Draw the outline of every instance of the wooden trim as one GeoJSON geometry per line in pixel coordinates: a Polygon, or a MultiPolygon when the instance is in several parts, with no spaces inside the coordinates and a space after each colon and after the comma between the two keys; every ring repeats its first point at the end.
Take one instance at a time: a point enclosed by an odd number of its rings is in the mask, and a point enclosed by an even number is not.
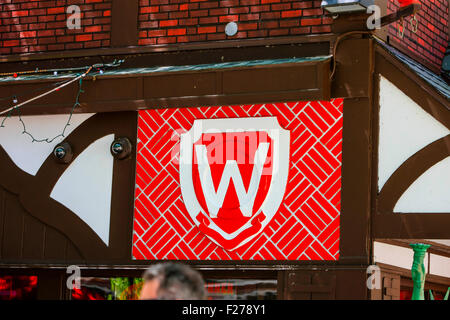
{"type": "MultiPolygon", "coordinates": [[[[79,251],[84,260],[78,262],[97,260],[102,259],[106,261],[117,260],[127,261],[131,259],[132,233],[132,224],[134,209],[134,191],[135,154],[126,160],[115,160],[113,169],[114,175],[112,194],[109,246],[106,246],[96,233],[82,220],[63,205],[49,197],[52,189],[61,175],[66,169],[68,165],[56,163],[51,153],[46,159],[35,176],[25,174],[13,163],[1,146],[0,149],[0,158],[2,165],[0,169],[0,184],[6,189],[20,196],[20,201],[29,214],[45,224],[50,226],[61,232],[70,239],[79,251]],[[113,196],[120,193],[120,197],[113,196]]],[[[132,142],[137,140],[137,112],[128,112],[126,113],[105,113],[92,116],[72,132],[65,140],[75,146],[73,150],[75,159],[93,142],[100,138],[112,133],[118,136],[127,136],[132,142]]],[[[63,257],[53,260],[66,262],[63,257]]],[[[7,263],[8,257],[3,257],[2,262],[7,263]]]]}
{"type": "MultiPolygon", "coordinates": [[[[0,56],[0,63],[11,62],[58,59],[77,58],[83,58],[97,56],[132,55],[151,53],[163,53],[179,51],[207,50],[229,48],[240,48],[260,46],[268,46],[316,43],[331,43],[336,36],[331,34],[327,34],[300,36],[279,37],[233,40],[217,41],[193,43],[154,45],[150,46],[137,46],[114,48],[103,48],[63,51],[59,51],[40,53],[30,53],[15,55],[0,56]]],[[[124,0],[114,0],[119,2],[124,0]]]]}
{"type": "MultiPolygon", "coordinates": [[[[376,45],[375,48],[376,54],[375,58],[376,72],[382,75],[399,87],[407,87],[405,90],[411,98],[417,103],[422,106],[425,110],[431,114],[440,110],[435,110],[435,104],[438,103],[444,106],[444,110],[447,111],[450,109],[448,99],[439,92],[407,66],[390,53],[380,45],[376,45]],[[426,92],[429,95],[425,95],[426,92]]],[[[443,114],[442,110],[439,114],[443,114]]]]}
{"type": "MultiPolygon", "coordinates": [[[[411,270],[399,267],[381,263],[376,263],[377,266],[379,266],[382,272],[385,272],[397,274],[403,277],[411,279],[411,270]]],[[[426,273],[426,282],[436,283],[439,284],[449,286],[450,284],[450,278],[434,275],[426,273]]]]}
{"type": "Polygon", "coordinates": [[[369,98],[362,98],[360,99],[346,99],[344,102],[343,148],[342,185],[341,215],[340,220],[341,225],[340,230],[341,234],[340,245],[340,256],[339,261],[346,262],[351,262],[369,263],[370,257],[370,234],[369,230],[370,204],[371,164],[371,139],[367,132],[370,132],[370,123],[372,104],[369,98]]]}
{"type": "Polygon", "coordinates": [[[400,19],[411,15],[421,10],[421,4],[419,3],[415,3],[417,4],[412,4],[408,6],[399,8],[397,11],[381,18],[381,26],[385,26],[399,20],[400,19]]]}
{"type": "MultiPolygon", "coordinates": [[[[319,100],[327,100],[330,96],[330,59],[319,61],[307,61],[300,63],[289,63],[261,66],[205,70],[201,71],[164,72],[110,76],[105,75],[96,77],[86,77],[83,83],[84,92],[80,98],[81,105],[74,111],[81,113],[89,112],[134,111],[141,109],[157,108],[190,107],[212,105],[222,105],[319,100]]],[[[71,85],[62,89],[56,94],[51,94],[28,105],[21,110],[22,115],[53,114],[64,114],[69,113],[73,105],[73,98],[76,94],[75,86],[71,85]]],[[[12,92],[18,92],[31,90],[40,88],[42,81],[32,82],[11,83],[0,86],[0,95],[8,95],[12,92]]]]}
{"type": "Polygon", "coordinates": [[[412,248],[408,245],[411,243],[420,243],[429,244],[432,246],[426,251],[429,253],[446,257],[450,257],[450,246],[447,246],[433,241],[422,239],[410,239],[406,240],[402,239],[376,239],[375,241],[388,244],[407,248],[412,250],[412,248]]]}
{"type": "Polygon", "coordinates": [[[112,10],[111,14],[112,18],[111,27],[111,47],[119,47],[136,46],[138,43],[138,22],[139,0],[129,0],[125,1],[121,0],[112,0],[112,10]]]}
{"type": "Polygon", "coordinates": [[[377,204],[378,212],[392,213],[396,204],[404,193],[420,176],[437,163],[450,156],[450,135],[448,135],[436,141],[427,146],[416,153],[404,162],[389,178],[378,195],[377,204]]]}
{"type": "MultiPolygon", "coordinates": [[[[379,83],[379,79],[376,79],[375,88],[375,100],[376,106],[372,117],[374,122],[372,133],[374,141],[373,150],[372,195],[377,199],[372,201],[372,237],[376,239],[443,239],[450,238],[450,214],[446,213],[393,213],[393,209],[397,201],[414,180],[434,164],[449,155],[448,145],[450,142],[449,137],[445,137],[424,148],[406,161],[391,177],[378,195],[377,178],[378,167],[379,101],[379,83]]],[[[450,116],[448,100],[410,69],[380,46],[376,46],[376,64],[375,71],[376,77],[383,76],[404,92],[427,112],[446,127],[450,128],[450,116]]]]}
{"type": "Polygon", "coordinates": [[[379,238],[408,239],[412,238],[435,239],[446,239],[450,238],[450,231],[448,226],[450,225],[450,215],[447,213],[410,213],[406,214],[390,213],[376,213],[373,215],[372,238],[379,238]]]}

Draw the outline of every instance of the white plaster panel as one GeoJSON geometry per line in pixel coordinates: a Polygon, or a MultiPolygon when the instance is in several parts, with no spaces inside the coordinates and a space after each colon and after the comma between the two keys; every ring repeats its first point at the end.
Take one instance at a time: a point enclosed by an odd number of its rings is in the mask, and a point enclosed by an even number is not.
{"type": "Polygon", "coordinates": [[[450,240],[440,240],[432,239],[428,239],[428,241],[430,241],[445,245],[450,246],[450,240]]]}
{"type": "Polygon", "coordinates": [[[391,175],[409,158],[417,152],[433,142],[449,134],[450,132],[447,128],[425,111],[403,92],[382,76],[380,78],[380,115],[379,149],[378,178],[378,190],[380,191],[391,175]]]}
{"type": "MultiPolygon", "coordinates": [[[[52,153],[54,147],[64,139],[63,137],[56,138],[52,143],[42,142],[32,142],[31,137],[23,133],[23,127],[16,115],[5,120],[4,127],[0,127],[0,144],[4,149],[15,164],[24,171],[35,176],[39,169],[48,156],[52,153]]],[[[22,118],[26,125],[26,129],[37,139],[52,138],[62,133],[69,116],[70,115],[64,115],[22,116],[22,118]]],[[[66,137],[75,129],[94,114],[91,113],[87,114],[73,114],[71,121],[65,132],[66,137]]]]}
{"type": "Polygon", "coordinates": [[[112,179],[113,173],[113,157],[110,152],[110,146],[114,139],[114,135],[112,134],[95,141],[80,154],[70,165],[61,176],[52,190],[50,197],[57,201],[72,211],[92,228],[96,232],[106,245],[109,245],[110,214],[111,208],[112,179]]]}
{"type": "Polygon", "coordinates": [[[450,213],[450,157],[447,158],[437,163],[420,176],[417,180],[413,182],[400,198],[394,208],[394,212],[405,213],[411,212],[424,213],[450,213]]]}
{"type": "MultiPolygon", "coordinates": [[[[374,261],[377,262],[410,270],[412,266],[414,253],[413,249],[378,242],[374,241],[374,261]]],[[[424,261],[426,272],[428,272],[428,255],[425,255],[424,261]]]]}
{"type": "Polygon", "coordinates": [[[433,254],[430,254],[430,274],[446,277],[450,278],[450,258],[433,254]]]}

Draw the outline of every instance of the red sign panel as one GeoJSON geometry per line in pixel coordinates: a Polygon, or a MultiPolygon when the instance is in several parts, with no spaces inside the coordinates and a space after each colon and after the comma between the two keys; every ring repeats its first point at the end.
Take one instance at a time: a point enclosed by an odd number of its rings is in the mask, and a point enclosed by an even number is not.
{"type": "Polygon", "coordinates": [[[139,112],[133,254],[134,259],[207,260],[337,260],[339,255],[339,218],[341,181],[342,115],[343,99],[337,99],[330,102],[301,102],[255,105],[149,110],[139,112]]]}

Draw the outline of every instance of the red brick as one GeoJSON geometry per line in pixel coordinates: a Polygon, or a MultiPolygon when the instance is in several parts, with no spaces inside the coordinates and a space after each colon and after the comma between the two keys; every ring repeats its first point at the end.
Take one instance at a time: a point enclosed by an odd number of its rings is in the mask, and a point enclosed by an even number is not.
{"type": "Polygon", "coordinates": [[[39,45],[46,44],[52,44],[56,42],[56,38],[54,37],[47,37],[45,38],[40,38],[38,39],[39,45]]]}
{"type": "Polygon", "coordinates": [[[250,9],[251,12],[259,12],[270,11],[270,5],[263,5],[261,6],[251,6],[250,9]]]}
{"type": "Polygon", "coordinates": [[[43,31],[38,31],[37,36],[39,37],[43,37],[54,36],[55,34],[55,30],[41,30],[43,31]]]}
{"type": "Polygon", "coordinates": [[[47,10],[47,14],[54,14],[65,13],[65,8],[63,7],[58,7],[54,8],[48,8],[47,10]]]}
{"type": "Polygon", "coordinates": [[[11,14],[12,17],[20,17],[27,16],[29,15],[29,11],[27,10],[23,10],[21,11],[12,11],[11,14]]]}
{"type": "Polygon", "coordinates": [[[258,24],[255,22],[253,23],[239,23],[238,28],[238,29],[242,31],[247,30],[254,30],[258,28],[258,24]]]}
{"type": "Polygon", "coordinates": [[[84,48],[93,48],[100,47],[101,45],[101,41],[89,41],[84,43],[84,48]]]}
{"type": "Polygon", "coordinates": [[[260,28],[265,29],[278,28],[279,26],[279,22],[277,21],[263,21],[258,24],[260,24],[260,28]]]}
{"type": "Polygon", "coordinates": [[[177,26],[178,24],[178,20],[164,20],[159,22],[160,27],[164,27],[177,26]]]}
{"type": "Polygon", "coordinates": [[[48,50],[53,51],[60,51],[64,50],[64,44],[49,44],[48,46],[48,50]]]}
{"type": "Polygon", "coordinates": [[[169,29],[167,32],[168,36],[178,36],[185,35],[186,33],[186,29],[184,28],[180,28],[178,29],[169,29]]]}
{"type": "Polygon", "coordinates": [[[254,13],[252,14],[243,14],[239,15],[239,20],[241,21],[258,20],[259,20],[260,15],[258,13],[254,13]]]}
{"type": "Polygon", "coordinates": [[[81,49],[83,48],[83,44],[81,43],[69,43],[65,45],[65,49],[68,50],[77,49],[81,49]]]}
{"type": "Polygon", "coordinates": [[[255,31],[248,31],[248,37],[252,37],[250,38],[257,37],[264,37],[268,36],[268,30],[257,30],[255,31]]]}
{"type": "Polygon", "coordinates": [[[22,3],[20,6],[21,9],[31,9],[36,8],[38,7],[38,3],[36,2],[29,2],[27,3],[22,3]]]}
{"type": "Polygon", "coordinates": [[[301,24],[302,26],[319,25],[321,24],[321,18],[316,18],[312,19],[303,19],[301,20],[301,24]]]}
{"type": "Polygon", "coordinates": [[[149,30],[148,33],[148,37],[158,37],[165,36],[166,34],[166,30],[149,30]]]}
{"type": "Polygon", "coordinates": [[[173,19],[186,18],[189,16],[189,12],[187,11],[178,11],[174,12],[169,12],[169,19],[173,19]]]}
{"type": "Polygon", "coordinates": [[[219,17],[219,21],[220,23],[224,23],[228,22],[237,21],[239,20],[239,16],[237,15],[229,15],[227,16],[223,16],[219,17]]]}
{"type": "Polygon", "coordinates": [[[199,19],[199,23],[202,24],[214,24],[218,23],[219,19],[218,17],[202,17],[199,19]]]}
{"type": "Polygon", "coordinates": [[[213,9],[209,10],[210,15],[227,15],[228,13],[228,8],[220,8],[218,9],[213,9]]]}
{"type": "Polygon", "coordinates": [[[189,19],[180,19],[179,22],[180,25],[196,25],[198,22],[198,18],[191,18],[189,19]]]}
{"type": "Polygon", "coordinates": [[[29,38],[36,37],[36,31],[27,31],[25,32],[20,32],[20,37],[23,38],[29,38]]]}
{"type": "Polygon", "coordinates": [[[224,33],[214,33],[210,34],[207,34],[207,40],[214,41],[225,40],[227,37],[228,36],[224,33]]]}
{"type": "Polygon", "coordinates": [[[56,19],[56,17],[52,15],[53,16],[39,16],[38,19],[39,22],[46,22],[55,21],[56,19]]]}
{"type": "Polygon", "coordinates": [[[157,44],[163,44],[176,43],[177,39],[176,37],[166,37],[162,38],[158,38],[157,40],[157,44]]]}
{"type": "Polygon", "coordinates": [[[84,32],[88,33],[93,32],[101,32],[102,30],[101,26],[89,26],[84,28],[84,32]]]}
{"type": "Polygon", "coordinates": [[[279,19],[281,17],[281,13],[279,12],[264,12],[259,15],[261,15],[261,19],[265,20],[274,19],[279,19]]]}
{"type": "Polygon", "coordinates": [[[208,14],[208,10],[204,9],[206,10],[196,10],[190,11],[190,16],[193,17],[200,17],[204,16],[202,17],[208,16],[213,14],[208,14]]]}
{"type": "Polygon", "coordinates": [[[282,3],[280,4],[272,4],[271,6],[271,10],[274,11],[278,11],[287,10],[291,9],[291,3],[282,3]]]}
{"type": "Polygon", "coordinates": [[[148,38],[146,39],[139,39],[138,44],[141,45],[152,45],[156,44],[156,38],[148,38]]]}
{"type": "Polygon", "coordinates": [[[37,39],[35,38],[30,38],[26,39],[21,39],[20,41],[20,45],[23,46],[37,45],[37,39]]]}
{"type": "Polygon", "coordinates": [[[281,20],[280,23],[280,27],[295,27],[299,26],[299,20],[297,19],[294,19],[290,20],[281,20]]]}
{"type": "Polygon", "coordinates": [[[75,41],[78,42],[91,41],[92,39],[92,34],[85,34],[81,35],[77,35],[75,38],[75,41]]]}
{"type": "Polygon", "coordinates": [[[140,28],[157,28],[158,26],[158,22],[156,21],[148,21],[140,23],[140,28]]]}
{"type": "Polygon", "coordinates": [[[12,49],[12,53],[17,53],[15,54],[21,53],[25,53],[29,52],[29,48],[27,47],[13,47],[12,49]]]}
{"type": "Polygon", "coordinates": [[[239,7],[235,8],[230,8],[229,11],[230,14],[235,14],[248,13],[249,11],[249,7],[239,7]]]}
{"type": "Polygon", "coordinates": [[[19,20],[20,18],[20,23],[23,24],[35,23],[38,20],[37,17],[33,16],[30,16],[26,17],[20,17],[19,20]]]}
{"type": "Polygon", "coordinates": [[[286,11],[282,12],[282,18],[287,18],[298,17],[302,15],[302,10],[294,10],[290,11],[286,11]]]}
{"type": "Polygon", "coordinates": [[[291,34],[310,34],[311,32],[311,28],[309,27],[301,27],[297,28],[291,28],[290,31],[291,34]]]}
{"type": "Polygon", "coordinates": [[[170,12],[178,10],[178,5],[176,4],[172,5],[164,5],[159,7],[161,12],[170,12]]]}
{"type": "Polygon", "coordinates": [[[9,47],[18,46],[19,44],[19,40],[5,40],[7,41],[3,41],[3,46],[5,47],[9,47]]]}
{"type": "Polygon", "coordinates": [[[102,40],[109,39],[110,37],[109,33],[97,33],[93,35],[93,40],[102,40]]]}
{"type": "Polygon", "coordinates": [[[287,35],[289,33],[289,29],[272,29],[270,30],[269,31],[269,36],[276,36],[287,35]]]}
{"type": "Polygon", "coordinates": [[[306,9],[304,10],[303,11],[303,15],[306,16],[311,16],[318,15],[316,16],[323,15],[323,10],[321,9],[306,9]]]}
{"type": "Polygon", "coordinates": [[[204,33],[212,33],[216,32],[216,27],[214,26],[208,26],[206,27],[198,27],[198,32],[199,34],[204,33]]]}

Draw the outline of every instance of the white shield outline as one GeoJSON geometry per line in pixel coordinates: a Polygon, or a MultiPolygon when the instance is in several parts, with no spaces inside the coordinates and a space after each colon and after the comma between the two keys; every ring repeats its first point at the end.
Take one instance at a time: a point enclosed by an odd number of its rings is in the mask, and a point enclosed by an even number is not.
{"type": "MultiPolygon", "coordinates": [[[[189,131],[180,135],[180,160],[179,164],[180,174],[180,184],[183,201],[188,212],[195,224],[199,227],[200,223],[196,218],[200,212],[204,213],[209,219],[210,223],[208,227],[217,232],[227,240],[233,239],[250,227],[253,218],[257,216],[259,212],[263,212],[266,218],[261,223],[261,227],[259,231],[245,239],[231,250],[234,250],[245,244],[257,236],[272,219],[279,208],[284,198],[289,173],[290,151],[290,132],[281,127],[276,116],[272,117],[231,118],[215,119],[197,119],[189,131]],[[266,132],[273,141],[273,167],[271,183],[267,195],[262,204],[258,212],[247,223],[231,234],[225,232],[221,229],[209,218],[209,214],[203,210],[198,200],[194,189],[192,173],[193,146],[196,141],[198,141],[203,133],[256,132],[266,132]]],[[[216,240],[208,236],[217,245],[221,246],[216,240]]]]}

